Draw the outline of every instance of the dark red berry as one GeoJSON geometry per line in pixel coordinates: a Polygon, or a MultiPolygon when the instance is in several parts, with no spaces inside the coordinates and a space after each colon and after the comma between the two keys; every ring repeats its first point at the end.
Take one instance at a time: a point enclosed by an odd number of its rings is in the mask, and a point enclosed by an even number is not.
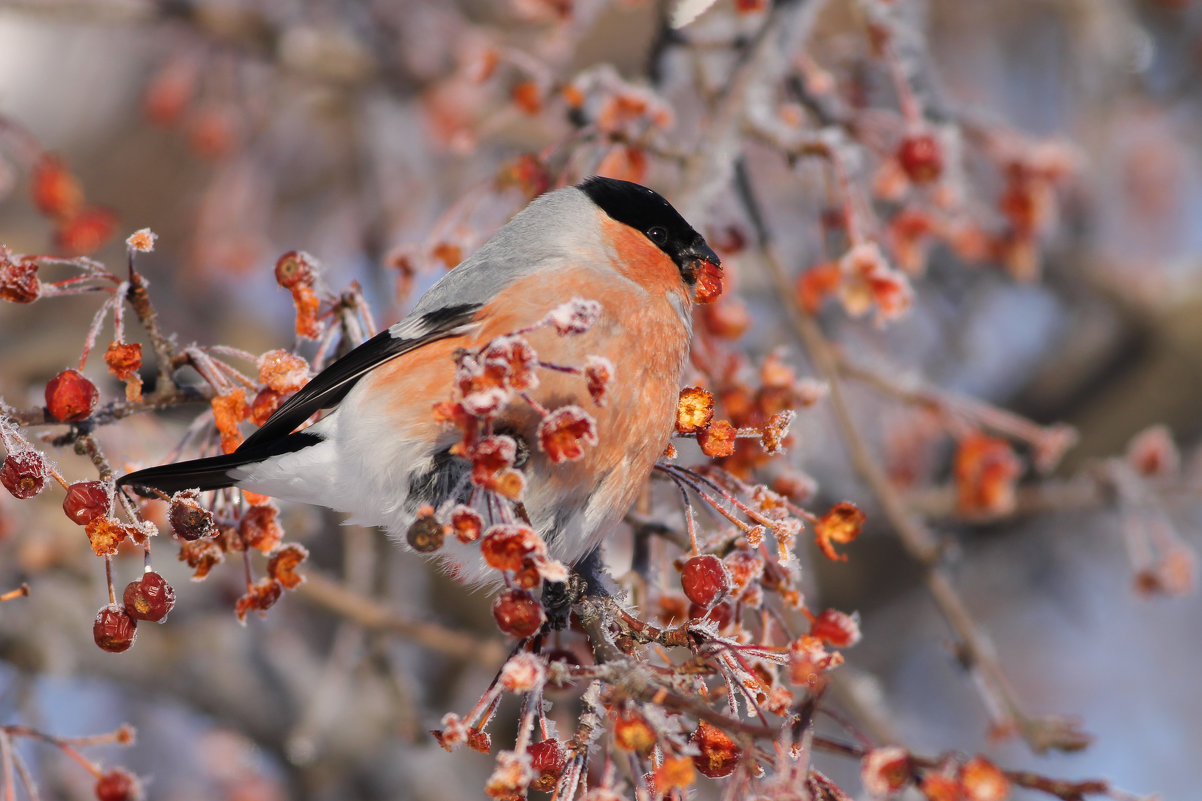
{"type": "Polygon", "coordinates": [[[173,532],[183,540],[191,541],[216,535],[217,530],[212,513],[200,505],[197,492],[189,490],[178,492],[172,497],[169,515],[169,521],[173,532]]]}
{"type": "Polygon", "coordinates": [[[96,518],[107,514],[110,504],[110,497],[108,489],[104,483],[98,481],[74,482],[68,489],[63,504],[63,508],[68,517],[79,525],[86,525],[96,518]]]}
{"type": "Polygon", "coordinates": [[[145,620],[153,622],[163,622],[175,604],[175,592],[169,583],[157,572],[147,572],[142,578],[127,585],[123,593],[124,610],[135,620],[145,620]]]}
{"type": "Polygon", "coordinates": [[[941,145],[938,139],[930,134],[919,134],[906,137],[899,145],[896,155],[898,162],[910,180],[916,183],[929,183],[938,179],[942,172],[943,162],[941,145]]]}
{"type": "Polygon", "coordinates": [[[51,417],[62,422],[74,422],[85,419],[91,414],[97,403],[99,394],[94,384],[79,371],[67,368],[49,381],[45,390],[46,408],[51,417]]]}
{"type": "Polygon", "coordinates": [[[545,621],[545,614],[541,604],[528,592],[520,590],[506,590],[499,595],[493,605],[494,618],[502,631],[513,636],[522,638],[530,636],[537,632],[545,621]]]}
{"type": "Polygon", "coordinates": [[[706,554],[692,557],[686,562],[682,572],[681,582],[685,595],[694,603],[706,608],[711,607],[723,599],[731,587],[730,575],[722,561],[715,556],[706,554]]]}
{"type": "Polygon", "coordinates": [[[122,769],[118,768],[107,772],[100,776],[95,786],[95,794],[97,801],[135,801],[142,798],[142,794],[140,784],[135,776],[122,769]]]}
{"type": "Polygon", "coordinates": [[[567,750],[561,741],[553,739],[530,744],[527,751],[531,761],[530,765],[534,775],[534,779],[530,786],[534,789],[543,792],[551,792],[555,787],[567,761],[567,750]]]}
{"type": "Polygon", "coordinates": [[[93,627],[93,634],[96,644],[103,650],[113,653],[120,653],[130,649],[136,637],[136,622],[119,604],[110,604],[99,609],[93,627]]]}
{"type": "Polygon", "coordinates": [[[447,528],[432,515],[422,515],[417,517],[407,530],[407,542],[414,550],[420,553],[429,553],[439,550],[443,545],[447,528]]]}
{"type": "Polygon", "coordinates": [[[311,285],[315,277],[315,266],[310,255],[302,251],[289,251],[281,256],[276,263],[275,272],[276,279],[280,287],[289,288],[299,285],[311,285]]]}
{"type": "Polygon", "coordinates": [[[724,602],[715,605],[711,610],[702,605],[694,603],[690,603],[688,614],[691,619],[704,618],[715,623],[720,631],[724,629],[730,624],[733,617],[733,609],[730,603],[724,602]]]}
{"type": "Polygon", "coordinates": [[[12,252],[0,245],[0,300],[18,303],[31,303],[40,296],[42,289],[37,273],[38,266],[35,260],[22,260],[14,262],[9,258],[12,252]]]}
{"type": "Polygon", "coordinates": [[[40,493],[45,484],[45,462],[36,451],[20,451],[8,454],[0,468],[0,481],[7,490],[18,499],[30,498],[40,493]]]}

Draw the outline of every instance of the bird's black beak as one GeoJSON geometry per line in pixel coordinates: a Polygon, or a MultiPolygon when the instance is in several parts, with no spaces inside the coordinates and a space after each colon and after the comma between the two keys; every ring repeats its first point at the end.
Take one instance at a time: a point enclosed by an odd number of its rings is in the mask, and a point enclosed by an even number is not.
{"type": "Polygon", "coordinates": [[[702,238],[698,237],[691,245],[680,251],[678,264],[687,283],[691,285],[696,283],[700,274],[706,270],[706,264],[710,265],[709,270],[720,269],[721,263],[720,258],[702,238]]]}

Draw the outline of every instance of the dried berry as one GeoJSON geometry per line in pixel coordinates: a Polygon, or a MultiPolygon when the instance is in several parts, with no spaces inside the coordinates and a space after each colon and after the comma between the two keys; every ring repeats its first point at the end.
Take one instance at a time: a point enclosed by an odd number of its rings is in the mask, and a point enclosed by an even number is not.
{"type": "Polygon", "coordinates": [[[939,140],[931,134],[919,134],[906,137],[901,142],[896,153],[897,160],[909,179],[918,184],[929,183],[938,179],[942,172],[943,166],[942,150],[939,140]]]}
{"type": "Polygon", "coordinates": [[[578,406],[568,405],[557,409],[546,417],[538,427],[538,435],[541,448],[553,462],[573,461],[583,457],[586,445],[595,446],[599,443],[594,419],[578,406]]]}
{"type": "Polygon", "coordinates": [[[526,526],[502,524],[490,527],[485,533],[481,542],[481,553],[487,564],[497,570],[520,570],[526,558],[536,555],[546,555],[546,546],[541,537],[532,529],[526,526]]]}
{"type": "Polygon", "coordinates": [[[967,761],[960,770],[959,778],[964,797],[968,801],[1004,801],[1010,794],[1009,780],[998,767],[983,757],[978,755],[967,761]]]}
{"type": "Polygon", "coordinates": [[[697,728],[690,737],[690,743],[697,748],[699,753],[693,757],[694,765],[699,772],[710,778],[720,778],[730,775],[738,764],[741,752],[730,737],[720,729],[704,721],[700,721],[697,728]]]}
{"type": "Polygon", "coordinates": [[[832,609],[828,609],[811,619],[810,635],[818,638],[829,645],[839,648],[849,647],[856,644],[861,638],[858,615],[851,615],[832,609]]]}
{"type": "Polygon", "coordinates": [[[654,730],[642,715],[635,711],[627,709],[619,712],[615,715],[612,728],[615,745],[620,749],[644,755],[650,753],[656,742],[656,734],[654,730]]]}
{"type": "Polygon", "coordinates": [[[120,653],[130,649],[136,637],[136,621],[119,605],[114,603],[101,608],[97,614],[93,627],[93,634],[95,642],[102,650],[113,653],[120,653]]]}
{"type": "Polygon", "coordinates": [[[269,577],[277,581],[286,589],[293,589],[303,583],[305,577],[295,572],[297,567],[308,558],[308,550],[299,544],[287,544],[273,552],[267,566],[267,572],[269,577]]]}
{"type": "Polygon", "coordinates": [[[834,561],[846,561],[847,557],[839,554],[834,550],[833,543],[846,544],[855,540],[859,535],[866,518],[865,514],[854,505],[848,502],[842,502],[831,508],[814,526],[815,538],[820,549],[826,557],[834,561]]]}
{"type": "Polygon", "coordinates": [[[531,744],[527,751],[530,757],[530,765],[535,777],[529,787],[542,792],[551,792],[555,787],[567,761],[567,749],[560,740],[551,739],[531,744]]]}
{"type": "Polygon", "coordinates": [[[147,572],[139,580],[131,582],[125,587],[122,598],[125,610],[134,620],[144,620],[152,622],[163,622],[174,606],[175,602],[175,592],[171,585],[157,572],[147,572]]]}
{"type": "Polygon", "coordinates": [[[886,746],[869,750],[861,762],[861,778],[866,790],[874,796],[888,796],[901,790],[911,780],[913,767],[909,752],[898,746],[886,746]]]}
{"type": "Polygon", "coordinates": [[[143,797],[141,787],[136,777],[123,769],[117,768],[104,773],[98,778],[94,790],[97,801],[137,801],[143,797]]]}
{"type": "Polygon", "coordinates": [[[690,601],[702,607],[710,608],[723,599],[731,589],[731,577],[722,561],[715,556],[706,554],[692,557],[686,562],[681,575],[682,588],[690,601]]]}
{"type": "Polygon", "coordinates": [[[238,528],[240,536],[247,547],[255,548],[266,554],[271,552],[281,542],[284,532],[278,521],[278,508],[271,502],[249,506],[244,513],[238,528]]]}
{"type": "Polygon", "coordinates": [[[18,303],[31,303],[41,295],[41,284],[37,276],[38,263],[31,259],[23,259],[13,262],[10,250],[0,244],[0,300],[18,303]]]}
{"type": "Polygon", "coordinates": [[[711,393],[699,387],[688,387],[681,390],[678,401],[676,420],[676,430],[683,434],[694,434],[708,427],[714,417],[714,399],[711,393]]]}
{"type": "Polygon", "coordinates": [[[190,541],[215,536],[217,531],[212,512],[202,507],[199,502],[197,492],[189,490],[176,493],[172,498],[169,514],[169,523],[174,533],[185,541],[190,541]]]}
{"type": "Polygon", "coordinates": [[[521,638],[532,636],[541,628],[546,619],[542,606],[534,596],[528,592],[520,590],[506,590],[499,595],[493,605],[493,614],[498,626],[504,633],[521,638]]]}
{"type": "Polygon", "coordinates": [[[247,593],[238,599],[235,606],[235,613],[239,622],[245,624],[247,613],[252,610],[258,611],[262,617],[266,611],[278,601],[283,592],[283,588],[279,581],[272,578],[264,578],[250,587],[247,593]]]}
{"type": "Polygon", "coordinates": [[[95,519],[107,514],[111,502],[111,498],[108,487],[104,483],[97,481],[86,481],[70,484],[63,502],[63,510],[71,520],[80,525],[87,525],[95,519]]]}
{"type": "Polygon", "coordinates": [[[703,452],[711,458],[727,457],[733,454],[738,430],[728,421],[719,419],[697,434],[697,440],[703,452]]]}
{"type": "Polygon", "coordinates": [[[723,293],[723,275],[721,267],[716,263],[701,259],[697,265],[696,270],[695,302],[699,304],[706,304],[715,302],[723,293]]]}
{"type": "Polygon", "coordinates": [[[715,624],[720,631],[729,626],[733,618],[733,608],[730,603],[724,602],[716,605],[711,609],[697,603],[690,603],[687,614],[691,620],[704,619],[715,624]]]}
{"type": "Polygon", "coordinates": [[[281,256],[278,260],[275,267],[275,276],[279,286],[290,289],[299,285],[311,285],[315,279],[316,268],[313,257],[302,251],[289,251],[281,256]]]}
{"type": "Polygon", "coordinates": [[[429,553],[439,550],[442,546],[445,538],[447,527],[440,523],[430,514],[417,517],[407,530],[406,538],[409,545],[416,551],[420,553],[429,553]]]}
{"type": "Polygon", "coordinates": [[[138,343],[123,343],[115,341],[110,343],[104,355],[104,359],[111,373],[120,380],[125,381],[137,375],[142,363],[142,346],[138,343]]]}
{"type": "Polygon", "coordinates": [[[80,372],[74,369],[68,369],[61,372],[49,381],[45,389],[45,397],[47,412],[55,419],[62,422],[76,422],[87,418],[93,411],[97,403],[99,394],[94,384],[80,372]]]}
{"type": "Polygon", "coordinates": [[[41,492],[45,485],[46,463],[36,451],[29,450],[15,452],[8,454],[0,467],[0,482],[15,498],[24,499],[32,497],[41,492]]]}

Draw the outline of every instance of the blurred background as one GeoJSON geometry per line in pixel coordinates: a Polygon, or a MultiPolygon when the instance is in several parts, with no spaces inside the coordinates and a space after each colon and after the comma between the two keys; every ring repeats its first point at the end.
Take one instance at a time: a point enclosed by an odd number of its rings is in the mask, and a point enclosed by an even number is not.
{"type": "MultiPolygon", "coordinates": [[[[314,255],[333,294],[358,281],[380,326],[396,320],[419,293],[543,187],[600,171],[644,181],[693,214],[732,272],[729,302],[750,324],[732,346],[757,362],[775,349],[800,377],[821,377],[788,327],[779,294],[750,241],[755,228],[733,190],[740,175],[752,181],[791,282],[843,252],[830,209],[852,214],[914,288],[910,312],[882,327],[831,296],[817,316],[847,365],[846,402],[880,465],[939,536],[950,572],[1027,714],[1071,717],[1096,739],[1081,753],[1035,755],[1019,738],[996,731],[914,564],[854,469],[827,402],[800,412],[788,461],[818,482],[815,509],[848,499],[868,511],[868,530],[840,564],[801,549],[810,605],[860,611],[864,638],[841,669],[865,728],[927,755],[957,749],[1062,778],[1102,777],[1133,794],[1191,798],[1202,739],[1201,610],[1194,591],[1202,480],[1202,69],[1202,4],[1193,0],[811,0],[750,87],[730,81],[775,6],[765,0],[722,0],[679,31],[666,26],[667,5],[643,0],[385,1],[0,2],[0,241],[17,254],[89,254],[120,274],[129,233],[147,226],[159,236],[154,252],[137,257],[164,326],[180,343],[227,344],[255,353],[295,344],[292,303],[271,274],[279,254],[298,248],[314,255]],[[1011,437],[1014,497],[978,509],[957,494],[957,443],[963,440],[965,397],[1016,412],[1036,433],[1011,437]],[[37,169],[52,155],[84,193],[75,215],[54,215],[37,202],[37,169]],[[916,175],[899,148],[916,131],[932,132],[941,151],[935,180],[916,175]],[[723,99],[741,92],[739,118],[699,179],[694,154],[723,123],[723,99]],[[1079,439],[1050,473],[1034,467],[1059,422],[1075,427],[1079,439]],[[814,141],[832,148],[847,175],[840,191],[821,159],[798,157],[814,141]]],[[[501,646],[484,592],[466,593],[413,556],[318,509],[284,507],[282,523],[322,576],[243,628],[232,619],[242,573],[227,563],[201,584],[164,555],[156,566],[178,589],[177,610],[121,657],[97,650],[88,629],[104,597],[103,569],[50,490],[33,502],[0,495],[0,591],[28,580],[32,595],[0,605],[0,721],[75,736],[135,725],[137,745],[88,752],[144,776],[150,799],[357,799],[478,797],[492,762],[481,754],[445,754],[427,734],[447,710],[466,711],[492,678],[501,646]],[[481,658],[422,646],[357,607],[339,607],[340,586],[389,610],[478,638],[481,658]]],[[[11,408],[37,407],[49,377],[76,361],[99,300],[84,295],[0,305],[0,396],[11,408]]],[[[132,417],[97,434],[119,467],[163,460],[199,408],[132,417]]],[[[92,798],[92,779],[54,748],[21,743],[46,798],[92,798]]],[[[818,766],[860,795],[856,763],[820,756],[818,766]]],[[[68,479],[95,478],[86,458],[53,452],[68,479]]],[[[86,372],[112,397],[122,392],[95,358],[86,372]]],[[[615,532],[610,549],[620,571],[627,533],[615,532]]],[[[116,560],[122,576],[137,571],[137,552],[116,560]]]]}

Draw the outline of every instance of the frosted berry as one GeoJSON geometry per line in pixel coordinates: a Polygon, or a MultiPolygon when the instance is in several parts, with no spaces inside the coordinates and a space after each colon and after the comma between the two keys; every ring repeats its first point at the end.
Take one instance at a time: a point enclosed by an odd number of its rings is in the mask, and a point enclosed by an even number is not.
{"type": "Polygon", "coordinates": [[[700,721],[698,727],[690,737],[690,743],[697,747],[698,753],[692,757],[694,764],[699,772],[710,778],[721,778],[731,775],[738,763],[741,752],[728,735],[720,729],[704,721],[700,721]]]}
{"type": "Polygon", "coordinates": [[[163,622],[175,604],[175,591],[167,581],[157,572],[147,572],[141,579],[131,582],[125,587],[122,598],[125,610],[134,620],[145,620],[153,622],[163,622]]]}
{"type": "Polygon", "coordinates": [[[530,786],[534,789],[543,792],[550,792],[554,790],[559,778],[565,767],[567,759],[567,750],[562,742],[558,740],[552,739],[530,744],[527,751],[530,757],[530,767],[534,774],[534,779],[530,786]]]}
{"type": "Polygon", "coordinates": [[[177,493],[172,497],[169,515],[169,522],[173,532],[183,540],[190,541],[215,536],[217,531],[212,512],[202,507],[199,502],[197,492],[189,490],[177,493]]]}
{"type": "Polygon", "coordinates": [[[524,638],[535,634],[542,626],[546,619],[541,603],[528,592],[520,590],[506,590],[499,595],[493,605],[493,614],[498,626],[504,633],[517,637],[524,638]]]}
{"type": "Polygon", "coordinates": [[[615,716],[612,728],[615,743],[619,749],[645,755],[651,752],[655,745],[657,737],[655,731],[641,714],[632,710],[624,710],[615,716]]]}
{"type": "Polygon", "coordinates": [[[45,462],[36,451],[20,451],[8,454],[0,468],[0,483],[14,496],[19,499],[30,498],[40,493],[45,484],[45,462]]]}
{"type": "Polygon", "coordinates": [[[941,174],[943,166],[942,150],[938,139],[930,134],[919,134],[904,138],[897,149],[896,158],[909,179],[915,183],[929,183],[938,179],[941,174]]]}
{"type": "Polygon", "coordinates": [[[291,289],[296,286],[307,286],[312,284],[315,278],[315,266],[310,255],[302,251],[289,251],[281,256],[276,263],[275,274],[278,284],[282,287],[291,289]]]}
{"type": "Polygon", "coordinates": [[[99,394],[94,384],[80,372],[74,369],[68,369],[61,372],[49,381],[45,390],[46,408],[51,417],[62,422],[74,422],[85,419],[91,414],[97,403],[99,394]]]}
{"type": "Polygon", "coordinates": [[[118,768],[105,773],[98,778],[95,787],[95,796],[98,801],[135,801],[142,798],[140,783],[133,775],[122,769],[118,768]]]}
{"type": "Polygon", "coordinates": [[[731,585],[730,575],[720,559],[715,556],[706,554],[692,557],[686,562],[682,571],[681,582],[685,595],[694,603],[702,607],[711,607],[723,599],[730,589],[731,585]]]}
{"type": "Polygon", "coordinates": [[[447,528],[431,515],[421,515],[408,528],[406,537],[408,544],[416,551],[420,553],[428,553],[436,551],[442,547],[445,537],[447,528]]]}
{"type": "Polygon", "coordinates": [[[720,631],[726,628],[731,622],[733,618],[733,609],[730,603],[722,602],[709,609],[700,604],[690,603],[688,610],[689,619],[703,618],[714,623],[720,631]]]}
{"type": "Polygon", "coordinates": [[[99,609],[93,625],[93,634],[95,642],[101,649],[111,653],[120,653],[130,649],[136,637],[136,622],[119,604],[110,604],[99,609]]]}
{"type": "Polygon", "coordinates": [[[63,502],[63,510],[71,520],[80,525],[87,525],[95,519],[108,513],[110,502],[110,495],[105,484],[98,481],[74,482],[68,489],[63,502]]]}

